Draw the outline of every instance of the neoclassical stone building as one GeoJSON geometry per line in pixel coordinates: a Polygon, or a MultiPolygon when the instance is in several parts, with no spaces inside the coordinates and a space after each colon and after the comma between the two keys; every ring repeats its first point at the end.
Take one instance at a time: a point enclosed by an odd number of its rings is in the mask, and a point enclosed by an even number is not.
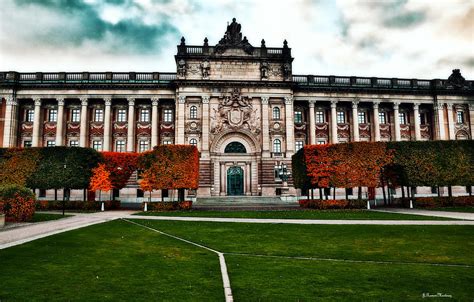
{"type": "MultiPolygon", "coordinates": [[[[142,152],[160,144],[191,144],[197,146],[201,154],[199,196],[248,195],[276,196],[284,189],[277,167],[285,163],[290,170],[291,156],[304,145],[358,141],[441,140],[472,139],[474,135],[474,83],[463,78],[457,69],[445,80],[305,75],[293,75],[291,50],[285,40],[282,47],[266,47],[264,39],[258,47],[254,47],[241,32],[241,26],[234,20],[227,27],[223,38],[214,46],[210,46],[207,37],[201,46],[187,46],[183,37],[175,56],[177,73],[147,72],[81,72],[33,73],[0,72],[1,111],[0,116],[0,144],[4,147],[57,146],[61,145],[89,147],[105,151],[142,152]]],[[[133,199],[137,191],[132,184],[127,196],[133,199]]],[[[290,188],[283,193],[295,194],[289,178],[290,188]]]]}

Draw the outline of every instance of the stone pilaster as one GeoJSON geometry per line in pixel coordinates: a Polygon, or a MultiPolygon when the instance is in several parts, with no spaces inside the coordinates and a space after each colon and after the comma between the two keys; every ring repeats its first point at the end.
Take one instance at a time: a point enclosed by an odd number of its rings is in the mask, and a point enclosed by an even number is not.
{"type": "Polygon", "coordinates": [[[111,135],[112,137],[111,128],[111,106],[112,102],[111,98],[104,98],[105,107],[104,116],[104,140],[103,151],[110,151],[112,150],[111,145],[111,135]]]}
{"type": "Polygon", "coordinates": [[[440,140],[446,140],[445,126],[444,123],[444,103],[438,102],[434,104],[435,125],[437,129],[436,131],[437,133],[437,139],[440,140]]]}
{"type": "Polygon", "coordinates": [[[128,98],[128,115],[127,136],[127,152],[134,152],[135,146],[135,99],[133,98],[128,98]]]}
{"type": "Polygon", "coordinates": [[[359,101],[353,101],[352,104],[352,119],[353,125],[352,123],[353,132],[352,130],[353,136],[353,141],[357,142],[360,140],[359,133],[358,113],[358,107],[359,101]]]}
{"type": "Polygon", "coordinates": [[[395,102],[393,103],[394,121],[394,127],[395,141],[400,141],[401,139],[400,127],[399,108],[400,102],[395,102]]]}
{"type": "Polygon", "coordinates": [[[289,158],[294,154],[295,147],[294,138],[294,123],[293,102],[293,98],[292,96],[288,96],[286,97],[285,98],[285,102],[286,134],[286,157],[289,158]]]}
{"type": "Polygon", "coordinates": [[[185,107],[186,97],[184,96],[179,96],[178,98],[177,115],[176,113],[177,119],[176,123],[177,125],[176,137],[175,139],[178,145],[179,144],[184,144],[185,142],[185,136],[184,132],[185,128],[185,107]]]}
{"type": "Polygon", "coordinates": [[[470,103],[468,106],[469,110],[469,119],[471,135],[471,140],[473,140],[474,138],[474,104],[470,103]]]}
{"type": "Polygon", "coordinates": [[[338,143],[338,139],[337,122],[337,105],[338,101],[334,100],[332,100],[331,103],[331,136],[330,140],[332,144],[338,143]]]}
{"type": "Polygon", "coordinates": [[[41,135],[41,99],[37,97],[34,101],[35,108],[34,111],[33,129],[32,138],[32,147],[40,147],[41,135]]]}
{"type": "Polygon", "coordinates": [[[57,98],[58,106],[57,117],[56,130],[55,145],[58,146],[63,146],[64,144],[64,104],[65,106],[64,98],[57,98]]]}
{"type": "Polygon", "coordinates": [[[270,148],[269,127],[269,97],[267,96],[262,96],[261,99],[262,124],[262,156],[265,157],[269,157],[270,155],[270,148]]]}
{"type": "Polygon", "coordinates": [[[159,126],[158,119],[158,106],[159,100],[156,96],[151,99],[152,103],[152,110],[151,123],[152,127],[151,132],[151,148],[152,148],[158,145],[158,124],[159,126]]]}
{"type": "Polygon", "coordinates": [[[309,144],[316,144],[316,130],[315,111],[315,100],[309,100],[309,117],[310,129],[309,144]]]}
{"type": "Polygon", "coordinates": [[[18,122],[17,118],[18,104],[17,100],[12,96],[5,97],[6,101],[6,108],[5,113],[4,128],[3,147],[15,147],[17,139],[17,126],[18,122]]]}
{"type": "Polygon", "coordinates": [[[209,158],[209,108],[210,96],[202,96],[202,135],[201,150],[201,154],[202,158],[209,158]]]}
{"type": "Polygon", "coordinates": [[[379,111],[379,106],[380,102],[377,101],[373,103],[373,112],[374,136],[373,136],[375,141],[377,142],[380,141],[380,130],[379,111]]]}
{"type": "Polygon", "coordinates": [[[446,104],[447,108],[448,127],[449,134],[449,138],[450,140],[454,140],[456,139],[455,134],[455,125],[453,113],[453,104],[448,103],[446,104]]]}
{"type": "Polygon", "coordinates": [[[84,97],[85,98],[80,98],[81,102],[81,107],[80,128],[80,137],[79,146],[82,147],[88,147],[89,143],[87,142],[88,128],[89,128],[88,121],[88,99],[84,97]]]}
{"type": "Polygon", "coordinates": [[[413,104],[414,116],[414,122],[415,140],[417,141],[421,140],[420,123],[419,111],[419,107],[420,103],[415,103],[413,104]]]}

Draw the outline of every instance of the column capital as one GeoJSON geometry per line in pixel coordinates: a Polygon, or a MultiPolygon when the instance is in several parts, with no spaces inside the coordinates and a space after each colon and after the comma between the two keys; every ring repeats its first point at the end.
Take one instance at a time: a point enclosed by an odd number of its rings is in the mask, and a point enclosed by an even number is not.
{"type": "Polygon", "coordinates": [[[152,106],[158,106],[159,100],[159,98],[157,97],[153,97],[151,98],[152,106]]]}
{"type": "Polygon", "coordinates": [[[471,111],[474,110],[474,103],[469,103],[468,105],[468,109],[471,111]]]}
{"type": "Polygon", "coordinates": [[[103,99],[106,107],[107,106],[111,106],[112,102],[112,98],[110,97],[105,97],[103,99]]]}
{"type": "Polygon", "coordinates": [[[88,98],[86,97],[81,97],[80,99],[82,107],[83,106],[87,106],[88,104],[88,98]]]}
{"type": "Polygon", "coordinates": [[[34,105],[37,106],[41,106],[41,98],[36,98],[32,99],[34,100],[34,105]]]}
{"type": "Polygon", "coordinates": [[[419,110],[420,103],[416,102],[414,103],[413,104],[413,109],[415,110],[419,110]]]}
{"type": "Polygon", "coordinates": [[[268,105],[269,101],[269,97],[267,96],[261,96],[261,101],[262,105],[268,105]]]}
{"type": "Polygon", "coordinates": [[[435,102],[433,105],[434,109],[436,110],[440,110],[444,109],[444,103],[442,102],[435,102]]]}
{"type": "Polygon", "coordinates": [[[64,98],[65,97],[60,97],[56,98],[58,105],[59,106],[64,106],[65,103],[64,98]]]}
{"type": "Polygon", "coordinates": [[[358,102],[358,100],[354,100],[353,102],[352,100],[352,109],[358,109],[359,100],[358,102]]]}
{"type": "Polygon", "coordinates": [[[397,101],[395,102],[393,102],[393,106],[394,110],[398,110],[399,108],[399,106],[401,103],[397,101]]]}
{"type": "Polygon", "coordinates": [[[15,106],[19,104],[18,103],[16,99],[17,98],[15,98],[12,96],[7,96],[5,97],[6,101],[6,105],[11,105],[15,106]]]}
{"type": "Polygon", "coordinates": [[[381,102],[380,101],[376,101],[374,102],[373,103],[373,109],[379,109],[379,106],[381,102]]]}
{"type": "Polygon", "coordinates": [[[286,96],[285,99],[285,104],[288,105],[294,104],[293,103],[293,96],[286,96]]]}
{"type": "Polygon", "coordinates": [[[180,95],[179,97],[178,95],[178,101],[180,104],[184,104],[186,100],[186,96],[184,96],[180,95]]]}
{"type": "Polygon", "coordinates": [[[210,96],[206,95],[201,97],[203,105],[204,104],[209,104],[210,98],[210,96]]]}
{"type": "Polygon", "coordinates": [[[336,100],[331,100],[330,103],[331,108],[336,108],[337,106],[338,101],[336,100]]]}
{"type": "Polygon", "coordinates": [[[314,100],[308,100],[308,103],[310,108],[314,108],[315,106],[316,101],[314,100]]]}
{"type": "Polygon", "coordinates": [[[130,106],[134,106],[135,104],[135,98],[133,97],[128,97],[127,99],[129,107],[130,106]]]}

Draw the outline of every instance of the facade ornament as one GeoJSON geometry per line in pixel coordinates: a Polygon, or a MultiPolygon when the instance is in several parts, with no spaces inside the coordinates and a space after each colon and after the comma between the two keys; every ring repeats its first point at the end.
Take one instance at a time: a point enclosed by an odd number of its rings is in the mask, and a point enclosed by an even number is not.
{"type": "Polygon", "coordinates": [[[457,89],[463,88],[465,84],[465,78],[461,75],[460,70],[461,69],[454,69],[452,72],[452,73],[448,78],[445,84],[445,86],[450,87],[457,89]]]}
{"type": "Polygon", "coordinates": [[[437,101],[439,102],[435,102],[433,106],[435,110],[443,110],[444,108],[444,103],[442,102],[437,101]]]}
{"type": "Polygon", "coordinates": [[[331,100],[330,103],[331,108],[336,108],[337,106],[338,100],[331,100]]]}
{"type": "Polygon", "coordinates": [[[267,96],[262,96],[261,99],[261,103],[264,105],[268,105],[269,101],[269,97],[267,96]]]}
{"type": "Polygon", "coordinates": [[[105,105],[106,106],[111,106],[112,104],[112,99],[109,97],[105,97],[107,98],[103,98],[105,105]]]}
{"type": "Polygon", "coordinates": [[[420,103],[416,103],[418,102],[414,103],[413,104],[413,109],[415,110],[419,110],[420,103]]]}
{"type": "Polygon", "coordinates": [[[236,47],[241,48],[248,54],[253,54],[253,47],[248,41],[246,37],[242,37],[241,28],[241,24],[237,23],[235,18],[233,18],[232,23],[228,25],[224,36],[215,47],[214,51],[221,54],[225,52],[229,48],[236,47]]]}
{"type": "Polygon", "coordinates": [[[64,106],[65,103],[64,98],[65,97],[59,97],[56,99],[57,101],[58,106],[64,106]]]}
{"type": "Polygon", "coordinates": [[[261,79],[264,80],[268,79],[268,73],[269,67],[268,62],[264,61],[262,63],[261,61],[260,69],[261,75],[261,79]]]}
{"type": "Polygon", "coordinates": [[[314,108],[315,107],[316,101],[311,99],[307,101],[309,102],[308,103],[310,108],[314,108]]]}
{"type": "Polygon", "coordinates": [[[202,96],[202,103],[205,104],[209,104],[210,98],[210,96],[202,96]]]}
{"type": "Polygon", "coordinates": [[[36,98],[32,99],[34,100],[34,105],[37,106],[41,106],[41,98],[36,98]]]}
{"type": "Polygon", "coordinates": [[[352,109],[358,109],[359,100],[358,102],[358,100],[354,100],[353,102],[352,100],[352,109]]]}
{"type": "Polygon", "coordinates": [[[293,97],[291,96],[286,96],[285,99],[285,104],[288,105],[292,105],[293,103],[293,97]]]}
{"type": "Polygon", "coordinates": [[[6,101],[6,105],[9,105],[14,106],[18,105],[18,103],[16,99],[12,96],[7,96],[5,97],[6,101]]]}
{"type": "Polygon", "coordinates": [[[186,61],[183,59],[179,59],[178,62],[177,70],[177,74],[179,78],[184,78],[186,75],[186,61]]]}
{"type": "Polygon", "coordinates": [[[151,98],[152,104],[152,106],[158,106],[159,100],[159,98],[157,97],[153,97],[151,98]]]}
{"type": "Polygon", "coordinates": [[[87,106],[88,104],[88,98],[86,97],[80,97],[81,105],[83,106],[87,106]]]}
{"type": "Polygon", "coordinates": [[[129,107],[130,106],[134,106],[135,104],[135,98],[131,97],[128,97],[127,99],[129,107]]]}
{"type": "Polygon", "coordinates": [[[399,109],[399,105],[402,104],[398,101],[394,101],[396,102],[393,102],[393,108],[394,110],[398,110],[399,109]]]}
{"type": "Polygon", "coordinates": [[[474,103],[470,103],[469,102],[468,107],[470,111],[474,111],[474,103]]]}
{"type": "Polygon", "coordinates": [[[201,71],[203,79],[208,79],[210,74],[210,66],[209,59],[208,61],[207,59],[200,63],[201,71]]]}
{"type": "Polygon", "coordinates": [[[291,78],[292,71],[291,70],[291,64],[288,62],[287,62],[282,65],[282,69],[284,80],[290,80],[291,78]]]}
{"type": "Polygon", "coordinates": [[[373,109],[379,109],[379,106],[381,102],[379,101],[374,101],[373,104],[373,109]]]}
{"type": "Polygon", "coordinates": [[[182,95],[178,96],[178,101],[180,104],[184,104],[186,100],[186,97],[182,95]]]}

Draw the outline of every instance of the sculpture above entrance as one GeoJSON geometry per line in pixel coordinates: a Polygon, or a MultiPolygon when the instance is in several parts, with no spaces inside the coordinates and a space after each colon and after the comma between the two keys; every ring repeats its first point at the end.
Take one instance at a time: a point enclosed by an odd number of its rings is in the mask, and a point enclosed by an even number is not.
{"type": "Polygon", "coordinates": [[[223,37],[215,47],[213,52],[221,53],[225,52],[226,49],[230,47],[236,47],[241,48],[248,54],[253,54],[253,47],[248,41],[245,36],[242,40],[241,25],[236,22],[236,18],[233,18],[232,23],[226,27],[227,29],[223,37]]]}

